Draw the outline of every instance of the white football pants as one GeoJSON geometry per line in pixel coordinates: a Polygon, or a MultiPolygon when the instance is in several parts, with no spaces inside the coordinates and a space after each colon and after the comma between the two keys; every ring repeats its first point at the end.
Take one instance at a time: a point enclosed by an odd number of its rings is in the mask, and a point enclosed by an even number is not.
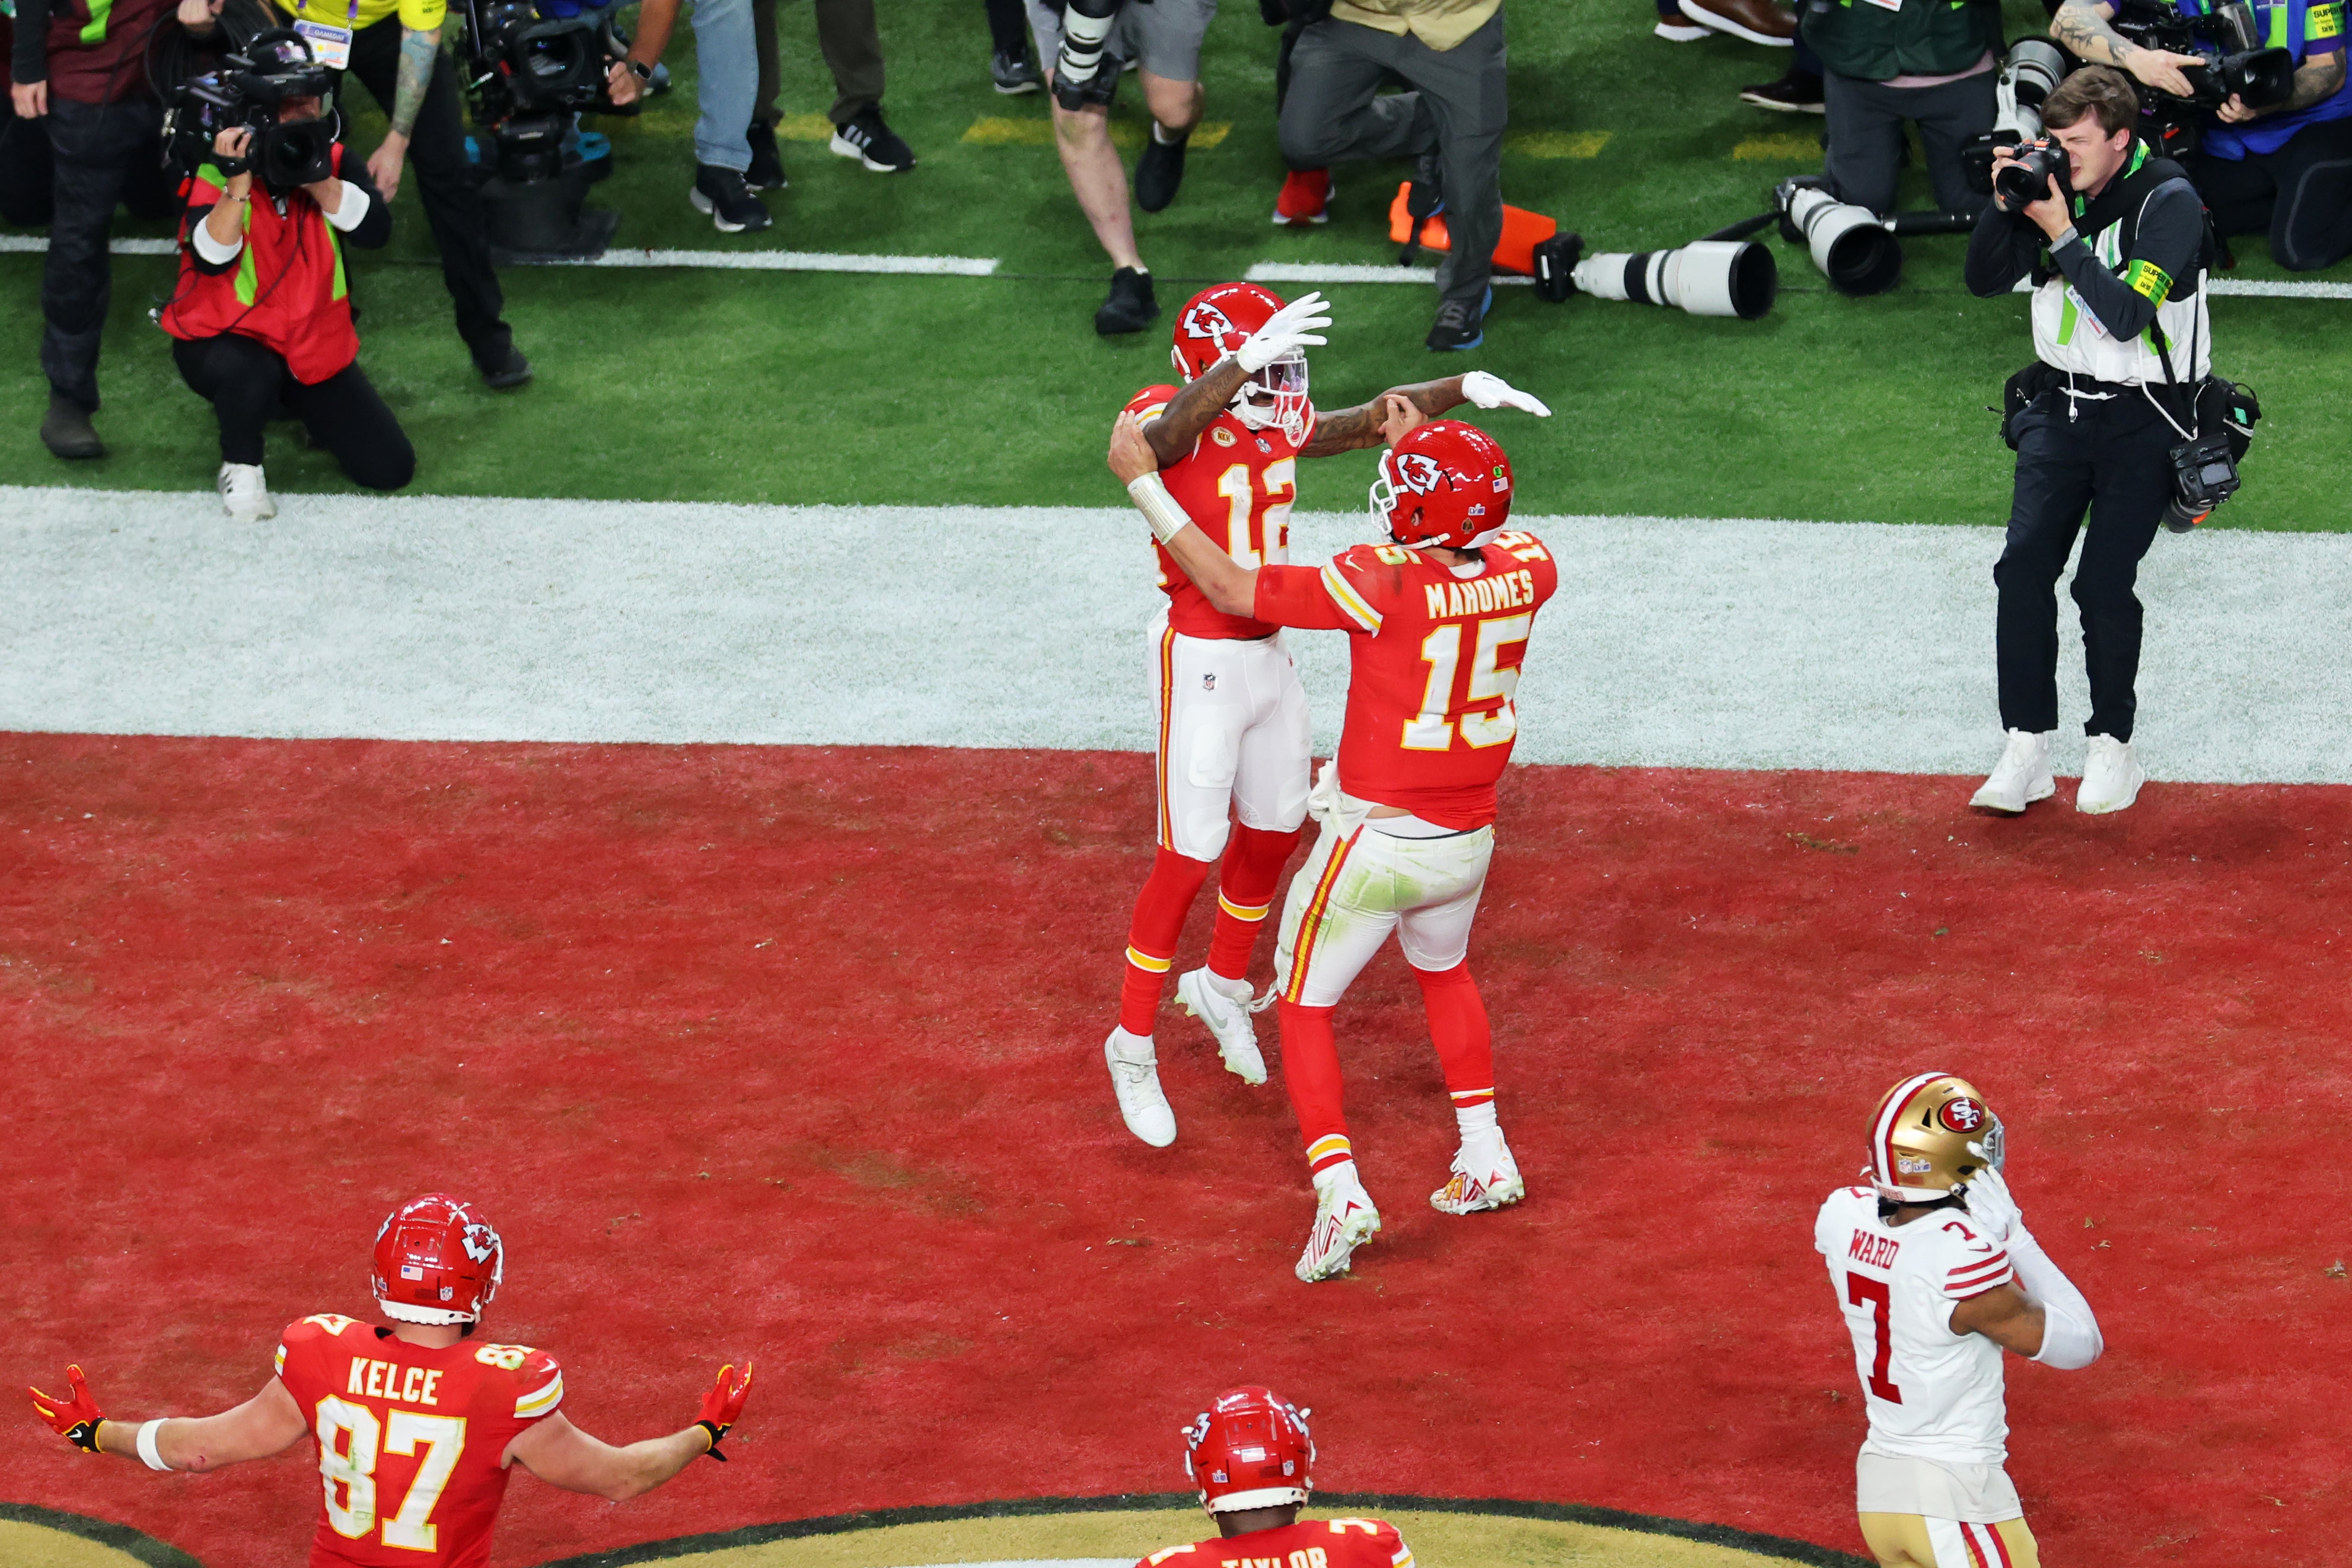
{"type": "Polygon", "coordinates": [[[1172,631],[1163,610],[1152,622],[1146,639],[1157,718],[1158,843],[1192,859],[1213,862],[1223,853],[1234,816],[1249,827],[1287,833],[1305,818],[1309,784],[1310,731],[1306,695],[1280,636],[1256,640],[1198,638],[1172,631]]]}

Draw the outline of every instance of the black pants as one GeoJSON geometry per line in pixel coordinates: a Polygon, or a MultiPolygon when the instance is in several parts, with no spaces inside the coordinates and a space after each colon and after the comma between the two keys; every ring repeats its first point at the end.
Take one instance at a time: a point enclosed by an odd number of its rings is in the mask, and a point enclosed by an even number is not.
{"type": "MultiPolygon", "coordinates": [[[[466,153],[459,88],[449,53],[438,54],[407,152],[411,170],[439,256],[458,331],[478,363],[494,365],[504,362],[512,338],[502,319],[503,297],[492,263],[478,181],[466,153]]],[[[388,116],[394,105],[402,33],[395,14],[354,33],[350,67],[388,116]]]]}
{"type": "MultiPolygon", "coordinates": [[[[885,67],[874,0],[812,0],[819,50],[836,85],[836,96],[826,114],[835,126],[846,125],[859,114],[881,102],[886,84],[885,67]]],[[[751,0],[758,73],[753,121],[774,126],[780,120],[781,77],[775,0],[751,0]]]]}
{"type": "Polygon", "coordinates": [[[2201,154],[2188,161],[2188,173],[2211,213],[2217,232],[2222,237],[2267,233],[2273,259],[2295,272],[2325,268],[2352,252],[2352,118],[2310,124],[2298,131],[2276,152],[2232,161],[2201,154]]]}
{"type": "Polygon", "coordinates": [[[413,479],[415,463],[414,448],[394,416],[355,362],[322,382],[307,385],[296,380],[281,355],[253,339],[232,333],[206,339],[173,341],[173,357],[186,384],[216,409],[223,462],[259,466],[264,461],[264,426],[282,405],[305,425],[314,444],[331,451],[352,481],[376,490],[398,490],[413,479]]]}
{"type": "Polygon", "coordinates": [[[1024,0],[984,0],[991,37],[992,53],[1009,56],[1016,59],[1026,59],[1029,41],[1024,0]]]}
{"type": "Polygon", "coordinates": [[[110,304],[110,268],[108,246],[113,213],[140,173],[158,163],[161,107],[150,99],[105,105],[87,104],[52,97],[46,121],[53,161],[51,235],[43,274],[41,367],[55,392],[90,411],[100,406],[97,374],[101,334],[110,304]]]}
{"type": "Polygon", "coordinates": [[[52,153],[46,127],[41,121],[17,118],[5,97],[0,97],[0,221],[21,226],[40,226],[48,224],[52,216],[52,153]]]}
{"type": "Polygon", "coordinates": [[[1827,142],[1824,173],[1839,199],[1867,207],[1883,217],[1895,210],[1905,145],[1903,124],[1916,123],[1938,209],[1948,213],[1975,215],[1987,200],[1970,189],[1959,157],[1962,143],[1993,129],[1997,112],[1995,75],[1991,70],[1936,87],[1899,88],[1843,77],[1832,71],[1823,74],[1827,142]]]}
{"type": "Polygon", "coordinates": [[[2174,486],[2168,453],[2182,438],[2137,390],[2104,401],[2080,400],[2072,417],[2063,394],[2047,393],[2016,417],[2019,437],[2013,504],[2003,552],[1993,572],[1999,592],[1997,634],[2000,708],[2003,728],[2042,733],[2057,728],[2057,612],[2054,588],[2088,515],[2086,536],[2070,591],[2080,610],[2092,706],[2085,731],[2128,742],[2133,732],[2143,613],[2135,591],[2137,565],[2151,545],[2174,486]]]}

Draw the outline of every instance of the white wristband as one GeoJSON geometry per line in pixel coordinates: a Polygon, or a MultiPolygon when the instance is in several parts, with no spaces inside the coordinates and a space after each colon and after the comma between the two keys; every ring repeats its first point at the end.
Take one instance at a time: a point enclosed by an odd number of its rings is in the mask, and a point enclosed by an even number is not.
{"type": "Polygon", "coordinates": [[[1158,473],[1150,473],[1131,481],[1127,487],[1131,499],[1145,517],[1156,538],[1164,545],[1191,523],[1191,520],[1171,494],[1158,473]]]}
{"type": "Polygon", "coordinates": [[[157,1436],[164,1418],[155,1418],[142,1424],[137,1430],[136,1447],[139,1458],[150,1469],[168,1472],[172,1468],[162,1458],[157,1444],[157,1436]]]}

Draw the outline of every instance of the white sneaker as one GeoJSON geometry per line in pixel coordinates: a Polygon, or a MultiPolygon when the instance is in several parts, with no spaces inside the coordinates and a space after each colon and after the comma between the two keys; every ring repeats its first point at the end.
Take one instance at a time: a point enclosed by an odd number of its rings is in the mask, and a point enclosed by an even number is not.
{"type": "Polygon", "coordinates": [[[1267,1073],[1255,1033],[1251,1006],[1252,992],[1247,981],[1222,978],[1204,966],[1180,975],[1176,990],[1178,1004],[1204,1024],[1219,1044],[1221,1058],[1225,1068],[1252,1087],[1265,1084],[1267,1073]]]}
{"type": "Polygon", "coordinates": [[[2010,816],[2022,813],[2030,803],[2050,797],[2056,789],[2049,754],[2054,731],[2037,733],[2010,729],[2002,756],[1990,775],[1970,799],[1970,806],[2010,816]]]}
{"type": "Polygon", "coordinates": [[[1158,1079],[1153,1039],[1115,1027],[1105,1042],[1105,1056],[1123,1119],[1133,1135],[1155,1148],[1172,1144],[1177,1135],[1176,1121],[1158,1079]]]}
{"type": "Polygon", "coordinates": [[[226,510],[231,519],[240,521],[257,521],[274,518],[278,510],[267,489],[262,466],[224,462],[219,470],[215,483],[226,510]]]}
{"type": "Polygon", "coordinates": [[[1302,1282],[1315,1282],[1348,1273],[1352,1251],[1370,1241],[1381,1229],[1381,1218],[1349,1161],[1335,1168],[1318,1185],[1318,1210],[1308,1242],[1296,1266],[1295,1273],[1302,1282]]]}
{"type": "Polygon", "coordinates": [[[2077,811],[2087,814],[2108,814],[2130,807],[2147,777],[2134,755],[2130,743],[2105,735],[2089,736],[2085,769],[2075,800],[2077,811]]]}
{"type": "Polygon", "coordinates": [[[1525,1194],[1525,1184],[1506,1142],[1498,1133],[1492,1138],[1480,1137],[1461,1146],[1453,1163],[1447,1184],[1431,1194],[1431,1205],[1441,1213],[1459,1215],[1506,1207],[1520,1202],[1525,1194]]]}
{"type": "Polygon", "coordinates": [[[1701,41],[1711,36],[1712,29],[1693,24],[1670,22],[1662,18],[1657,21],[1653,29],[1654,36],[1670,42],[1684,43],[1701,41]]]}

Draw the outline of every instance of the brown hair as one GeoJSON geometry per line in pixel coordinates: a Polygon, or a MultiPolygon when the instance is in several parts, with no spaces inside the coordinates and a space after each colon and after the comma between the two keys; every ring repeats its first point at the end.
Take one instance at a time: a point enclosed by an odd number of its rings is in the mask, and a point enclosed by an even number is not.
{"type": "Polygon", "coordinates": [[[2107,136],[2136,127],[2141,105],[2132,85],[2121,72],[2106,66],[2092,65],[2074,70],[2048,93],[2040,111],[2043,126],[2053,130],[2072,127],[2087,114],[2094,115],[2107,136]]]}

